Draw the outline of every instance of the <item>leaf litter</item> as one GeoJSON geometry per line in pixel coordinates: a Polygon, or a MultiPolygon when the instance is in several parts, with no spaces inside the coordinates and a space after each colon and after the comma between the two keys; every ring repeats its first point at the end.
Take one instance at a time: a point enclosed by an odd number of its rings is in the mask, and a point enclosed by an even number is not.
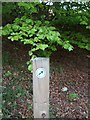
{"type": "MultiPolygon", "coordinates": [[[[78,119],[76,118],[83,120],[88,118],[88,105],[89,107],[88,98],[88,71],[89,71],[87,63],[88,61],[88,57],[87,59],[88,52],[82,49],[77,48],[72,52],[68,52],[60,48],[59,49],[55,55],[54,53],[50,60],[50,96],[49,100],[50,102],[50,118],[73,118],[78,119]],[[70,94],[75,94],[79,97],[74,100],[73,98],[69,98],[70,94]],[[63,87],[68,89],[66,91],[62,91],[63,87]]],[[[6,48],[4,44],[3,52],[4,52],[8,51],[12,57],[10,58],[13,62],[15,59],[15,64],[4,64],[3,67],[3,86],[5,87],[3,91],[3,115],[4,114],[3,118],[7,117],[12,118],[33,118],[33,92],[32,75],[29,71],[28,73],[27,67],[25,62],[29,60],[28,53],[28,49],[24,46],[20,48],[21,49],[17,52],[14,48],[15,46],[16,45],[9,43],[6,48]],[[10,49],[13,49],[12,53],[10,49]],[[7,94],[5,98],[4,94],[7,94]],[[23,50],[23,55],[22,53],[23,50]]]]}

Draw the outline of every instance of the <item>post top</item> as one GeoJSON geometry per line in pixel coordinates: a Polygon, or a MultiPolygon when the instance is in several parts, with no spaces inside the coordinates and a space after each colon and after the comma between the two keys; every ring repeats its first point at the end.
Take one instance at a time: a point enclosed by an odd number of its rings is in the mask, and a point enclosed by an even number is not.
{"type": "Polygon", "coordinates": [[[35,57],[37,58],[33,59],[33,61],[40,60],[49,60],[49,58],[45,57],[35,57]]]}

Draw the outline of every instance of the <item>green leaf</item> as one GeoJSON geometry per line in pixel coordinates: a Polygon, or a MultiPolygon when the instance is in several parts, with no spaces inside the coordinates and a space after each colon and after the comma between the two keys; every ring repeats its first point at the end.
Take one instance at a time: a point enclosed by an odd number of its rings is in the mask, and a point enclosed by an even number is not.
{"type": "Polygon", "coordinates": [[[50,22],[49,21],[45,21],[45,24],[48,25],[49,25],[50,22]]]}
{"type": "Polygon", "coordinates": [[[35,51],[39,50],[39,47],[35,47],[37,48],[33,48],[32,47],[31,52],[35,52],[35,51]]]}
{"type": "Polygon", "coordinates": [[[8,71],[3,75],[6,77],[8,77],[12,75],[13,74],[9,71],[8,71]]]}
{"type": "Polygon", "coordinates": [[[28,27],[22,26],[24,27],[20,27],[20,30],[24,32],[26,32],[30,29],[28,27]]]}
{"type": "Polygon", "coordinates": [[[51,26],[50,28],[49,26],[49,30],[56,30],[56,28],[51,26]]]}
{"type": "Polygon", "coordinates": [[[37,36],[36,38],[35,36],[34,41],[35,42],[39,42],[40,41],[37,36]]]}
{"type": "Polygon", "coordinates": [[[85,21],[81,21],[83,22],[80,22],[80,24],[85,25],[89,24],[85,21]]]}
{"type": "Polygon", "coordinates": [[[28,69],[31,73],[32,71],[32,64],[28,65],[28,69]]]}
{"type": "Polygon", "coordinates": [[[85,48],[88,50],[90,50],[90,44],[87,44],[85,48]]]}
{"type": "Polygon", "coordinates": [[[90,29],[90,26],[86,26],[86,29],[90,29]]]}
{"type": "Polygon", "coordinates": [[[21,41],[25,43],[23,44],[28,44],[35,45],[33,40],[31,39],[22,39],[21,41]]]}
{"type": "Polygon", "coordinates": [[[33,52],[31,51],[29,51],[29,56],[32,56],[33,54],[33,52]]]}
{"type": "Polygon", "coordinates": [[[19,24],[20,22],[20,18],[16,18],[14,21],[15,24],[19,24]]]}
{"type": "Polygon", "coordinates": [[[15,36],[10,36],[7,38],[12,40],[10,41],[17,41],[23,38],[18,34],[15,36]]]}
{"type": "Polygon", "coordinates": [[[19,25],[12,24],[12,28],[14,31],[18,31],[20,27],[19,25]]]}
{"type": "Polygon", "coordinates": [[[10,34],[10,31],[7,29],[3,29],[2,31],[2,35],[5,36],[10,34]]]}
{"type": "Polygon", "coordinates": [[[50,46],[50,48],[52,51],[56,51],[58,49],[54,46],[50,46]]]}
{"type": "Polygon", "coordinates": [[[48,45],[46,44],[41,44],[37,45],[38,48],[44,51],[47,47],[48,49],[48,45]]]}
{"type": "Polygon", "coordinates": [[[73,46],[69,46],[68,50],[71,51],[73,50],[73,46]]]}
{"type": "Polygon", "coordinates": [[[79,98],[78,95],[79,94],[74,93],[70,93],[69,96],[69,100],[72,101],[77,100],[79,98]]]}
{"type": "Polygon", "coordinates": [[[24,33],[26,32],[21,31],[20,30],[19,35],[23,36],[28,37],[28,34],[24,33]]]}
{"type": "Polygon", "coordinates": [[[39,26],[43,23],[39,20],[37,21],[35,21],[37,27],[38,26],[39,26]]]}
{"type": "Polygon", "coordinates": [[[45,38],[44,34],[37,34],[39,40],[40,39],[44,39],[45,38]]]}
{"type": "Polygon", "coordinates": [[[71,51],[73,50],[73,46],[68,42],[70,41],[65,41],[65,43],[63,45],[64,49],[69,49],[67,50],[71,51]]]}
{"type": "Polygon", "coordinates": [[[34,20],[29,19],[26,19],[26,23],[30,24],[31,23],[32,25],[33,21],[34,20]]]}

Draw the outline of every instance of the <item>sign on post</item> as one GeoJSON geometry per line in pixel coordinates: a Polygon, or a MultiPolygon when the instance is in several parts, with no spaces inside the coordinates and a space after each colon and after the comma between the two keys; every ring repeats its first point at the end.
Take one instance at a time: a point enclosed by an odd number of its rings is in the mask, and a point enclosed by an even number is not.
{"type": "Polygon", "coordinates": [[[39,57],[37,59],[36,57],[33,61],[33,106],[34,118],[49,118],[49,58],[39,57]]]}

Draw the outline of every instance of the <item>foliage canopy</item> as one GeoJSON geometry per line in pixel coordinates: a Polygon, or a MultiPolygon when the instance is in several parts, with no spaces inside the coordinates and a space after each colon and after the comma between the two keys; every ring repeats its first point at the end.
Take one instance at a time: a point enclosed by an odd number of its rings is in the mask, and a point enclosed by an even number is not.
{"type": "Polygon", "coordinates": [[[67,50],[72,51],[74,47],[74,45],[77,45],[78,47],[90,50],[90,38],[89,34],[90,30],[90,11],[89,6],[90,8],[90,2],[82,3],[83,2],[78,3],[74,2],[55,3],[54,2],[52,6],[48,6],[44,3],[33,2],[29,3],[24,2],[21,2],[17,3],[4,3],[3,7],[4,11],[3,16],[7,15],[7,8],[9,8],[8,16],[12,15],[13,18],[3,27],[2,34],[4,36],[8,36],[8,40],[9,39],[12,41],[19,41],[24,43],[30,45],[30,49],[29,54],[31,58],[32,59],[27,63],[29,64],[28,69],[31,70],[31,60],[36,57],[37,56],[47,56],[49,57],[53,52],[57,50],[57,46],[60,46],[67,50]],[[16,12],[12,11],[17,8],[16,12]]]}

